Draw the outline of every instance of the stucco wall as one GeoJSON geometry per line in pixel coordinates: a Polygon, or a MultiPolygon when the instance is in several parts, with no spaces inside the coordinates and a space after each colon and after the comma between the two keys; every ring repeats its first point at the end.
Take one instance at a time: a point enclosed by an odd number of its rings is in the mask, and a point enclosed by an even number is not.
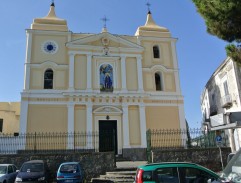
{"type": "Polygon", "coordinates": [[[68,58],[67,50],[65,46],[65,43],[68,42],[67,36],[57,35],[46,35],[36,34],[36,32],[33,36],[32,42],[31,59],[31,63],[42,63],[48,61],[53,61],[57,64],[67,64],[68,58]],[[42,50],[43,43],[47,40],[51,40],[55,41],[58,45],[58,50],[56,54],[45,54],[42,50]]]}
{"type": "Polygon", "coordinates": [[[86,89],[87,85],[87,59],[85,55],[76,55],[75,58],[75,70],[74,68],[75,72],[74,72],[75,74],[74,79],[75,89],[80,90],[80,89],[82,90],[86,89]]]}
{"type": "Polygon", "coordinates": [[[146,107],[146,119],[147,123],[146,125],[147,129],[178,129],[180,128],[178,107],[176,106],[150,106],[146,107]]]}
{"type": "Polygon", "coordinates": [[[129,133],[130,137],[130,145],[140,145],[141,143],[141,133],[140,129],[139,108],[136,106],[129,106],[129,123],[130,135],[129,133]]]}
{"type": "Polygon", "coordinates": [[[11,102],[13,103],[7,102],[0,102],[0,119],[3,119],[3,127],[2,132],[5,133],[12,133],[19,132],[19,127],[20,109],[20,102],[11,102]]]}
{"type": "Polygon", "coordinates": [[[137,68],[137,63],[135,58],[128,58],[126,62],[126,71],[127,85],[127,89],[130,91],[136,91],[138,89],[138,85],[137,68]]]}
{"type": "Polygon", "coordinates": [[[66,132],[68,131],[67,124],[67,107],[62,105],[29,105],[27,129],[27,132],[66,132]]]}

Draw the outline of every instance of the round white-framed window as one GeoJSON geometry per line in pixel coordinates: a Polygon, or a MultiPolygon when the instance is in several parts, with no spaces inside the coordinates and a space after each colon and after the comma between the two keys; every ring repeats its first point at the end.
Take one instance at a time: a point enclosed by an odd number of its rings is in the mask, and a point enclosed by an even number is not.
{"type": "Polygon", "coordinates": [[[42,51],[45,53],[51,54],[55,54],[58,50],[58,45],[55,41],[49,40],[47,41],[45,41],[42,45],[42,51]]]}

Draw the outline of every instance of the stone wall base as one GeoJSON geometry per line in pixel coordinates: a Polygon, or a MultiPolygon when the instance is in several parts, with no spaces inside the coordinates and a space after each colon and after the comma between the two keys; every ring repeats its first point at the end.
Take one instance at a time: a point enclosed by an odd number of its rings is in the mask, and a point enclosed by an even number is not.
{"type": "Polygon", "coordinates": [[[146,152],[146,148],[124,148],[123,151],[123,158],[124,158],[131,161],[146,161],[147,159],[146,152]]]}

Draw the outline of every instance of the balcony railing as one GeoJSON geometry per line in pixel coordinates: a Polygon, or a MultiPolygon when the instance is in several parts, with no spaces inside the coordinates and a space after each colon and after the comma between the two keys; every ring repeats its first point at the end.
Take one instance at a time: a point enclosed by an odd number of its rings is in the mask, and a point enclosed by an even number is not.
{"type": "Polygon", "coordinates": [[[222,97],[221,100],[222,107],[225,108],[232,106],[232,99],[231,95],[226,95],[222,97]]]}

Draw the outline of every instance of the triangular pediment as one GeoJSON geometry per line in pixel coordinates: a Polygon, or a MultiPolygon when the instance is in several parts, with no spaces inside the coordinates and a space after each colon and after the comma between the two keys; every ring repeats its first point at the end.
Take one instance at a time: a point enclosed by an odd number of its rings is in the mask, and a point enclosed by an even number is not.
{"type": "Polygon", "coordinates": [[[108,46],[106,47],[115,48],[125,48],[136,49],[140,51],[144,50],[143,49],[143,47],[139,45],[121,37],[116,35],[111,34],[107,32],[103,32],[103,33],[87,36],[83,38],[77,39],[67,43],[66,46],[69,48],[82,48],[86,46],[86,47],[90,46],[88,47],[102,48],[108,46]]]}
{"type": "Polygon", "coordinates": [[[122,112],[119,108],[111,106],[104,106],[100,107],[94,110],[93,113],[100,114],[108,114],[106,113],[110,114],[108,113],[115,114],[121,114],[122,112]]]}

